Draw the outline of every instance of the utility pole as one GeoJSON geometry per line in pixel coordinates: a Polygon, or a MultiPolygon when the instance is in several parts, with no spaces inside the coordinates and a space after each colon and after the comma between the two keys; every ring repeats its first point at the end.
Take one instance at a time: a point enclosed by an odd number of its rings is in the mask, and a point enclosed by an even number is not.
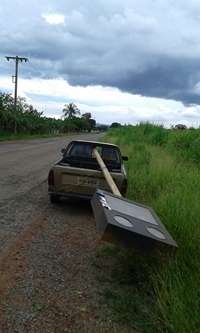
{"type": "Polygon", "coordinates": [[[24,62],[22,61],[27,62],[28,60],[29,59],[25,57],[21,57],[15,56],[16,57],[11,56],[7,56],[5,57],[7,61],[14,60],[15,62],[15,72],[14,81],[15,85],[14,100],[15,119],[14,130],[15,134],[17,131],[16,120],[17,104],[17,96],[18,80],[18,68],[19,62],[24,62]]]}

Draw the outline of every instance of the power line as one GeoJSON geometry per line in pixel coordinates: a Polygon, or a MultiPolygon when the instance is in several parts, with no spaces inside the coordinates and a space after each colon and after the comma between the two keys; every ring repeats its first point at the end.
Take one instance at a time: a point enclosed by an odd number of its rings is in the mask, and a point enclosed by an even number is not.
{"type": "Polygon", "coordinates": [[[28,61],[28,58],[24,57],[14,56],[16,57],[11,56],[7,56],[5,57],[7,61],[14,60],[15,62],[15,76],[13,76],[15,85],[14,100],[15,119],[14,131],[16,134],[17,129],[16,124],[16,119],[17,103],[17,96],[18,80],[18,66],[20,61],[22,63],[23,61],[26,62],[28,61]]]}

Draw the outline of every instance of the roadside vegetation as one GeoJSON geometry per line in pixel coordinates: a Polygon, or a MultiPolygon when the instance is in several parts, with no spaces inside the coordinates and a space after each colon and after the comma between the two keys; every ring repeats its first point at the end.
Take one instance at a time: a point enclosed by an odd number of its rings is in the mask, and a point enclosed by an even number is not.
{"type": "Polygon", "coordinates": [[[110,245],[104,245],[99,249],[96,260],[96,264],[99,268],[99,278],[104,291],[105,300],[110,309],[110,315],[114,320],[136,329],[140,332],[167,332],[180,333],[199,332],[200,322],[199,310],[200,306],[200,203],[200,129],[170,130],[149,124],[141,124],[137,126],[123,126],[111,129],[106,136],[104,140],[120,145],[124,155],[128,155],[129,159],[127,166],[129,186],[127,197],[136,201],[152,206],[178,244],[179,248],[174,256],[141,256],[133,252],[123,250],[110,245]]]}
{"type": "MultiPolygon", "coordinates": [[[[15,111],[13,97],[9,94],[0,92],[0,140],[34,137],[53,136],[65,134],[71,132],[82,132],[86,131],[89,132],[96,128],[96,121],[92,117],[91,113],[85,113],[81,115],[80,111],[77,106],[73,103],[66,104],[61,112],[63,116],[62,119],[57,119],[43,116],[44,115],[31,105],[27,103],[26,99],[19,97],[17,103],[17,107],[15,111]]],[[[101,131],[101,126],[99,128],[101,131]]]]}

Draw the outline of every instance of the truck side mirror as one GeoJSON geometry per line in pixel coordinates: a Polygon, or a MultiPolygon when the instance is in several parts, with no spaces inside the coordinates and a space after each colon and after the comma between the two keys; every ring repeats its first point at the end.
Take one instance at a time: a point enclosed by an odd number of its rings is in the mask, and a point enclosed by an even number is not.
{"type": "Polygon", "coordinates": [[[124,161],[128,161],[128,156],[122,156],[122,160],[124,161]]]}
{"type": "Polygon", "coordinates": [[[63,149],[62,147],[61,152],[63,155],[66,151],[66,149],[64,148],[63,149]]]}

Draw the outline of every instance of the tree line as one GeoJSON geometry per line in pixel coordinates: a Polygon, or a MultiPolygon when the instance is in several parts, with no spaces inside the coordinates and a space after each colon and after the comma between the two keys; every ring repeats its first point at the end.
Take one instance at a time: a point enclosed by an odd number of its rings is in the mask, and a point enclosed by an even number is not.
{"type": "Polygon", "coordinates": [[[62,119],[57,119],[44,116],[42,111],[40,112],[30,104],[28,104],[25,98],[18,97],[16,110],[14,107],[14,99],[11,94],[0,92],[0,133],[14,133],[15,129],[17,133],[30,134],[55,134],[64,133],[72,131],[80,132],[81,131],[90,131],[96,128],[96,121],[92,117],[91,113],[85,113],[81,115],[80,111],[77,106],[73,103],[65,104],[63,110],[62,109],[63,115],[62,119]]]}

